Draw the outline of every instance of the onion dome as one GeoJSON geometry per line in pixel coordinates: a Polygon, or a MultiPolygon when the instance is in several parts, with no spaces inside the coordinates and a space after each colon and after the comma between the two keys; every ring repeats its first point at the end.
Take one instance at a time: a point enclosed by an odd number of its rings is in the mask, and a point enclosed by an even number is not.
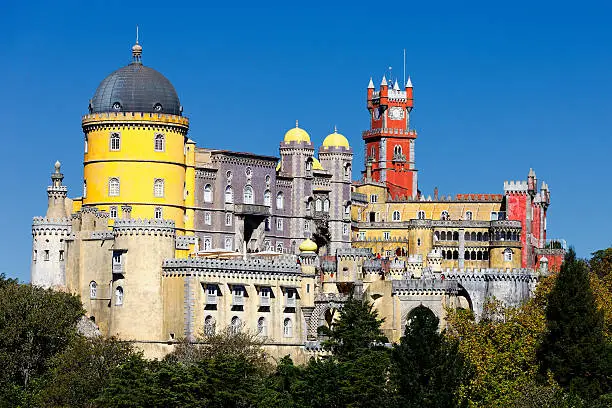
{"type": "Polygon", "coordinates": [[[316,252],[318,248],[316,243],[309,238],[308,238],[302,242],[299,246],[299,250],[302,252],[316,252]]]}
{"type": "Polygon", "coordinates": [[[133,61],[128,65],[113,72],[100,83],[90,103],[89,113],[120,112],[135,112],[164,113],[176,115],[181,115],[182,109],[175,89],[169,80],[156,70],[145,66],[141,63],[142,46],[137,42],[132,48],[133,61]]]}
{"type": "Polygon", "coordinates": [[[328,135],[324,140],[322,146],[325,147],[343,147],[348,149],[350,147],[347,138],[341,134],[337,132],[337,129],[335,128],[333,133],[328,135]]]}
{"type": "Polygon", "coordinates": [[[309,134],[298,126],[298,122],[296,119],[296,124],[295,128],[290,129],[284,136],[284,142],[296,142],[300,143],[302,142],[306,142],[310,143],[310,138],[309,134]]]}
{"type": "Polygon", "coordinates": [[[324,169],[321,164],[319,160],[315,157],[313,157],[312,169],[315,170],[324,170],[324,169]]]}

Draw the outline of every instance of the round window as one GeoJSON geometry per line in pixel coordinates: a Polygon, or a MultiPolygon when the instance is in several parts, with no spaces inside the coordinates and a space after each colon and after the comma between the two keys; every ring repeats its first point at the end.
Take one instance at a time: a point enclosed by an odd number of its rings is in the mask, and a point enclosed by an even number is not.
{"type": "Polygon", "coordinates": [[[119,111],[120,109],[121,111],[121,104],[118,102],[114,102],[112,106],[113,110],[119,111]]]}
{"type": "Polygon", "coordinates": [[[252,173],[252,171],[250,167],[247,167],[245,171],[245,173],[247,177],[251,177],[252,173]]]}
{"type": "Polygon", "coordinates": [[[226,177],[229,179],[231,179],[232,175],[232,173],[229,169],[226,173],[226,177]]]}
{"type": "Polygon", "coordinates": [[[161,112],[162,110],[162,105],[160,103],[156,103],[153,108],[155,112],[161,112]]]}

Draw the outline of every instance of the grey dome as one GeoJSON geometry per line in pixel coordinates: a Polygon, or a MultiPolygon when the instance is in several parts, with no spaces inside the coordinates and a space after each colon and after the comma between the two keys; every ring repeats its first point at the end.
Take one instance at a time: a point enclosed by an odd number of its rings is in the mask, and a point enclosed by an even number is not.
{"type": "Polygon", "coordinates": [[[181,115],[182,111],[177,93],[170,81],[157,71],[142,65],[138,60],[112,73],[104,79],[98,87],[89,107],[90,113],[114,112],[142,112],[165,113],[177,115],[181,115]]]}

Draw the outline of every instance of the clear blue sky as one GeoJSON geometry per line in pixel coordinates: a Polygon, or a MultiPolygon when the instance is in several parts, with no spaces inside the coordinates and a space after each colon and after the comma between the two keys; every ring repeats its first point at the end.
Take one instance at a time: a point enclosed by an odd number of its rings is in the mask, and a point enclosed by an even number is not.
{"type": "Polygon", "coordinates": [[[162,3],[48,2],[4,2],[0,16],[0,68],[3,198],[0,202],[3,226],[0,238],[3,263],[0,271],[28,282],[31,250],[31,217],[46,213],[46,188],[54,161],[59,159],[72,197],[81,194],[83,143],[80,119],[102,78],[129,62],[136,23],[140,26],[143,62],[163,73],[174,84],[191,124],[190,137],[203,146],[278,155],[278,143],[297,118],[318,145],[336,124],[356,150],[355,170],[362,168],[363,150],[360,132],[369,126],[364,96],[370,75],[378,83],[389,65],[401,76],[402,49],[407,49],[407,67],[414,83],[415,105],[411,123],[419,133],[416,154],[420,190],[429,195],[437,185],[441,194],[470,193],[503,193],[503,180],[525,179],[530,166],[550,185],[551,197],[548,219],[548,236],[563,238],[575,246],[580,257],[612,244],[611,177],[612,48],[611,7],[602,1],[597,6],[586,2],[465,2],[352,2],[336,7],[302,8],[282,6],[242,9],[239,2],[229,3],[234,9],[204,8],[197,2],[162,3]]]}

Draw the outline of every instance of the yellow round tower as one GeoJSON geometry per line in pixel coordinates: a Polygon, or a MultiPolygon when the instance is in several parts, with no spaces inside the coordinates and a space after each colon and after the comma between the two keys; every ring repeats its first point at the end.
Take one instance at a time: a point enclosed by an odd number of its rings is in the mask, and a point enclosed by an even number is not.
{"type": "Polygon", "coordinates": [[[132,48],[133,61],[128,65],[112,73],[102,81],[89,105],[89,114],[82,117],[82,126],[85,136],[84,173],[82,205],[93,206],[109,212],[111,218],[122,218],[122,207],[131,206],[131,218],[162,219],[173,220],[178,231],[194,228],[186,210],[194,193],[189,191],[191,183],[185,178],[189,154],[187,145],[188,119],[182,116],[182,110],[177,93],[170,81],[157,71],[143,65],[141,61],[142,47],[137,43],[132,48]]]}

